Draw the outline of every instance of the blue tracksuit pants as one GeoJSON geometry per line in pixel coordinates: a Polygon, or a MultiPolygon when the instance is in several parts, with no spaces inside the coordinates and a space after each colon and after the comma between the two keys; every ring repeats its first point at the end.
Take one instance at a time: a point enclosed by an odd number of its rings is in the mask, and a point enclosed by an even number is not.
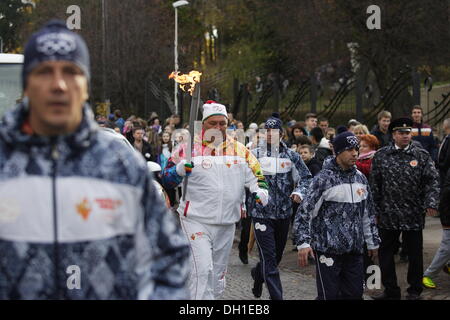
{"type": "Polygon", "coordinates": [[[281,260],[288,236],[290,222],[290,218],[277,220],[273,219],[268,219],[252,218],[254,226],[256,240],[259,248],[260,260],[256,267],[256,277],[260,282],[265,282],[272,300],[283,300],[282,287],[278,267],[281,260]]]}
{"type": "Polygon", "coordinates": [[[363,254],[351,253],[339,255],[328,254],[315,251],[316,267],[316,279],[318,294],[317,300],[331,300],[342,299],[361,300],[363,295],[364,275],[363,254]]]}

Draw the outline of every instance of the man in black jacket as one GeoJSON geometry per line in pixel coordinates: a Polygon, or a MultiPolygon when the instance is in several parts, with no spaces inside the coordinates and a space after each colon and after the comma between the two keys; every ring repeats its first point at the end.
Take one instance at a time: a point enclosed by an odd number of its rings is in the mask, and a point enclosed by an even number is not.
{"type": "Polygon", "coordinates": [[[450,168],[447,173],[446,177],[442,186],[439,208],[441,223],[443,228],[443,232],[442,239],[440,246],[433,259],[432,262],[425,272],[422,281],[423,285],[428,288],[436,288],[436,286],[432,280],[433,275],[434,277],[443,267],[445,272],[449,272],[448,262],[450,261],[450,168]]]}
{"type": "Polygon", "coordinates": [[[153,179],[143,159],[123,143],[99,128],[95,121],[92,109],[88,104],[90,71],[89,52],[84,38],[68,29],[64,21],[51,21],[31,36],[25,47],[22,80],[25,99],[2,117],[0,129],[0,192],[2,199],[0,213],[0,299],[51,300],[69,300],[187,299],[189,295],[186,289],[189,272],[189,244],[176,220],[165,207],[153,183],[153,179]]]}
{"type": "Polygon", "coordinates": [[[420,142],[423,148],[429,152],[433,160],[436,161],[437,157],[437,150],[435,138],[434,138],[431,126],[423,122],[423,111],[421,106],[417,105],[412,108],[411,117],[413,121],[413,125],[412,132],[413,140],[420,142]]]}
{"type": "Polygon", "coordinates": [[[446,118],[448,119],[445,119],[443,124],[445,135],[445,136],[441,144],[438,155],[438,167],[440,175],[441,181],[441,186],[443,185],[445,178],[447,172],[450,167],[450,118],[446,118]]]}
{"type": "Polygon", "coordinates": [[[311,140],[314,147],[315,158],[320,164],[321,167],[325,159],[329,156],[333,155],[333,151],[332,153],[329,142],[324,136],[322,129],[318,127],[311,129],[310,136],[311,140]]]}
{"type": "Polygon", "coordinates": [[[142,154],[146,161],[151,161],[156,162],[156,153],[148,142],[143,139],[144,135],[144,129],[140,127],[134,127],[133,130],[133,136],[134,140],[133,144],[134,148],[142,154]]]}
{"type": "Polygon", "coordinates": [[[392,136],[388,129],[391,122],[392,116],[390,112],[386,111],[382,111],[377,115],[378,125],[372,130],[371,134],[375,135],[379,141],[380,143],[380,147],[383,147],[389,145],[392,140],[392,136]]]}
{"type": "Polygon", "coordinates": [[[414,300],[420,299],[422,288],[423,262],[423,233],[425,212],[431,216],[437,214],[439,195],[439,177],[433,161],[427,151],[411,143],[412,120],[408,118],[401,118],[392,122],[389,127],[389,131],[392,132],[394,143],[377,151],[372,161],[371,184],[378,220],[378,224],[381,241],[379,253],[379,259],[382,277],[382,282],[385,288],[385,292],[372,298],[377,300],[394,299],[400,299],[401,295],[396,276],[394,258],[395,244],[401,232],[404,234],[404,239],[408,248],[409,265],[408,270],[408,281],[409,285],[407,299],[414,300]]]}

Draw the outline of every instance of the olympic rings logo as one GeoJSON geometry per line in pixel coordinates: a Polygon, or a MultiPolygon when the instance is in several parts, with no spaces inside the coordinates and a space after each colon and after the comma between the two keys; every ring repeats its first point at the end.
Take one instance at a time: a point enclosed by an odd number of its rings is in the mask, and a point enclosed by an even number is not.
{"type": "Polygon", "coordinates": [[[273,127],[277,125],[277,121],[273,120],[268,120],[266,123],[267,126],[269,127],[273,127]]]}
{"type": "Polygon", "coordinates": [[[347,137],[347,141],[351,146],[355,146],[355,147],[359,145],[359,141],[358,141],[357,137],[353,136],[349,136],[347,137]]]}
{"type": "Polygon", "coordinates": [[[62,34],[54,33],[37,38],[37,51],[49,56],[56,54],[62,55],[66,55],[76,50],[76,44],[73,38],[69,36],[62,34]]]}

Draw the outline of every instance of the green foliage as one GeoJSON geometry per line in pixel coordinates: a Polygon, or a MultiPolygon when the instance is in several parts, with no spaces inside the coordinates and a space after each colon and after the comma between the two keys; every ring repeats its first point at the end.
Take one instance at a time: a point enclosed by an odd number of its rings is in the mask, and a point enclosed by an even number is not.
{"type": "Polygon", "coordinates": [[[0,0],[0,36],[3,40],[3,51],[6,52],[13,53],[17,51],[21,44],[21,40],[18,36],[20,29],[26,21],[26,17],[25,6],[21,0],[0,0]]]}

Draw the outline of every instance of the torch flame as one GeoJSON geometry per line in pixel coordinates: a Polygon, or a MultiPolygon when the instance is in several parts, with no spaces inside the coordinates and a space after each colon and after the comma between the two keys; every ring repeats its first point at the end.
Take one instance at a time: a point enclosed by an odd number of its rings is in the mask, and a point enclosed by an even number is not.
{"type": "Polygon", "coordinates": [[[196,84],[200,82],[200,78],[202,74],[202,73],[199,72],[194,70],[189,72],[189,74],[181,74],[178,72],[173,72],[169,75],[169,79],[173,79],[178,83],[180,84],[180,88],[184,91],[188,91],[192,97],[192,95],[196,84]],[[190,88],[186,90],[186,88],[189,84],[190,88]]]}

